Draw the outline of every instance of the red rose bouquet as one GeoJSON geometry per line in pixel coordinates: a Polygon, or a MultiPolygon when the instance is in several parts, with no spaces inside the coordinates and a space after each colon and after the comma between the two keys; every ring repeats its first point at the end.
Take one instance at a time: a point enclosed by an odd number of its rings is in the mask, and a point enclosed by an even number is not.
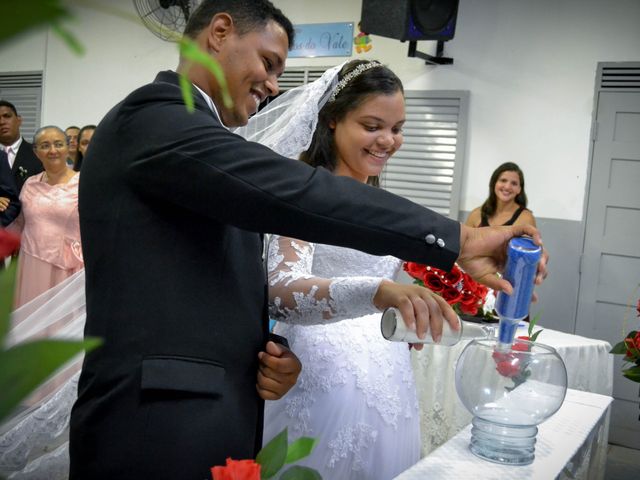
{"type": "MultiPolygon", "coordinates": [[[[624,355],[623,361],[625,362],[625,366],[631,364],[631,366],[627,367],[622,370],[622,374],[627,378],[635,382],[640,383],[640,331],[632,330],[627,334],[625,338],[611,349],[610,353],[615,354],[620,354],[624,355]]],[[[636,307],[637,316],[640,317],[640,300],[639,298],[636,307]]],[[[627,319],[625,317],[625,325],[627,319]]]]}
{"type": "Polygon", "coordinates": [[[494,319],[492,312],[495,299],[492,292],[485,286],[480,284],[474,280],[455,263],[450,272],[433,267],[411,262],[405,262],[403,268],[414,279],[414,283],[424,286],[443,297],[454,309],[459,315],[463,314],[494,319]]]}

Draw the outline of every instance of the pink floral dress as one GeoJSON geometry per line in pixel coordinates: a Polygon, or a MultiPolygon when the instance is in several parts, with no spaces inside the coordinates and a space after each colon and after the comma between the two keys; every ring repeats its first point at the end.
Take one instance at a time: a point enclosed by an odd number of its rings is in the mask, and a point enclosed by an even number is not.
{"type": "Polygon", "coordinates": [[[16,309],[80,270],[84,267],[80,239],[78,208],[78,196],[79,174],[74,175],[66,184],[49,185],[40,174],[28,178],[21,192],[22,211],[10,228],[21,232],[21,247],[19,257],[15,304],[16,309]]]}

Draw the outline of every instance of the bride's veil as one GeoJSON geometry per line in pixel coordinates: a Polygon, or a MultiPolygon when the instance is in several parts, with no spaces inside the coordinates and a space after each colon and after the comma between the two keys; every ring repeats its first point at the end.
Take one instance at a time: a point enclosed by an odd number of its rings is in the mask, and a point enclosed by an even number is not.
{"type": "Polygon", "coordinates": [[[302,152],[308,149],[318,121],[318,113],[327,101],[337,82],[338,74],[344,64],[340,64],[325,71],[322,76],[313,82],[288,90],[273,100],[250,119],[247,125],[234,131],[248,140],[260,143],[270,148],[281,155],[296,160],[302,152]]]}
{"type": "MultiPolygon", "coordinates": [[[[0,475],[9,475],[13,472],[19,472],[19,478],[36,478],[39,472],[47,472],[48,478],[66,478],[68,466],[67,435],[70,409],[75,399],[81,358],[65,366],[28,398],[27,404],[10,420],[0,427],[0,475]]],[[[275,99],[250,119],[247,126],[238,128],[235,132],[250,141],[258,142],[269,147],[281,155],[295,159],[309,147],[318,119],[318,113],[335,87],[342,64],[329,69],[318,79],[313,82],[287,91],[275,99]]],[[[85,307],[85,271],[81,271],[14,311],[11,316],[11,329],[8,335],[6,347],[22,342],[44,337],[80,339],[83,335],[86,314],[85,307]]]]}

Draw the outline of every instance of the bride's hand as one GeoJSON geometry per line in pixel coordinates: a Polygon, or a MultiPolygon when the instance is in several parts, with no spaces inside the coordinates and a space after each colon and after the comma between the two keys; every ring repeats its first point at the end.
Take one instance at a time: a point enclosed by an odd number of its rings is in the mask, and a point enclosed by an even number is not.
{"type": "Polygon", "coordinates": [[[265,400],[277,400],[286,394],[295,384],[301,371],[302,367],[301,363],[295,354],[284,345],[269,341],[266,345],[265,350],[258,353],[259,363],[256,387],[260,397],[265,400]]]}
{"type": "MultiPolygon", "coordinates": [[[[391,307],[395,307],[399,309],[406,325],[410,329],[416,331],[419,338],[424,338],[428,330],[435,342],[439,341],[442,335],[444,321],[448,322],[453,330],[459,330],[458,317],[452,308],[443,298],[424,287],[418,285],[400,284],[383,279],[373,299],[374,306],[381,310],[391,307]]],[[[422,349],[422,344],[413,345],[418,350],[422,349]]]]}

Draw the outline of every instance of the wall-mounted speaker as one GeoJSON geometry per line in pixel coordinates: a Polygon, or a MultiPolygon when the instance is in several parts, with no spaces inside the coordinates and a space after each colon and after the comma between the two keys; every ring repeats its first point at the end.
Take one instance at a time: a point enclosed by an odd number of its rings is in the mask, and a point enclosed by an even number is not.
{"type": "Polygon", "coordinates": [[[454,37],[459,0],[362,0],[361,25],[361,31],[372,34],[405,41],[433,40],[442,41],[450,40],[454,37]]]}

